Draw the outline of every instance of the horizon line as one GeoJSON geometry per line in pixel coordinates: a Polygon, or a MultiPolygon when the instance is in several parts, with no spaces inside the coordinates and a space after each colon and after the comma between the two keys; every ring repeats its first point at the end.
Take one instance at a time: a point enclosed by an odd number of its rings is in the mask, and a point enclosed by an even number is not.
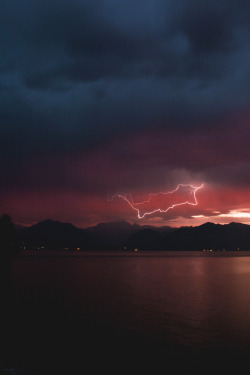
{"type": "Polygon", "coordinates": [[[35,225],[48,221],[55,222],[63,224],[69,224],[79,229],[86,229],[93,228],[101,224],[113,224],[124,223],[128,224],[132,226],[137,225],[138,227],[142,227],[161,228],[167,227],[177,229],[187,227],[199,227],[206,224],[221,225],[240,224],[250,226],[250,223],[232,221],[228,223],[215,223],[211,221],[207,221],[201,224],[195,225],[182,225],[178,226],[164,225],[159,225],[161,226],[150,224],[139,224],[135,222],[133,223],[130,222],[125,220],[109,221],[102,221],[96,224],[83,227],[78,226],[68,221],[62,221],[60,220],[47,218],[47,219],[42,220],[35,222],[31,224],[23,224],[13,221],[12,221],[15,227],[24,228],[29,228],[35,225]]]}

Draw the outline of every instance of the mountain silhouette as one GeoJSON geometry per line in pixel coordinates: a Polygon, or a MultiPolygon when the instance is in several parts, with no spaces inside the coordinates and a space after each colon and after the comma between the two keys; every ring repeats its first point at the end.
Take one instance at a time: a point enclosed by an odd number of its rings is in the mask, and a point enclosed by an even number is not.
{"type": "Polygon", "coordinates": [[[15,236],[19,243],[24,243],[26,248],[41,248],[54,250],[65,249],[96,250],[100,250],[104,249],[105,245],[85,230],[76,227],[70,223],[64,223],[57,221],[49,220],[45,220],[34,225],[30,227],[22,228],[15,228],[15,236]]]}
{"type": "Polygon", "coordinates": [[[224,250],[250,250],[250,226],[246,224],[236,223],[225,224],[225,225],[210,223],[209,222],[195,227],[182,227],[178,228],[164,227],[142,226],[125,222],[101,223],[93,227],[82,229],[76,227],[69,223],[64,223],[57,221],[47,220],[25,228],[15,227],[15,239],[24,247],[30,249],[44,248],[53,250],[68,249],[93,250],[117,250],[126,247],[127,250],[163,250],[201,250],[205,249],[224,250]]]}
{"type": "Polygon", "coordinates": [[[155,227],[147,225],[140,226],[139,224],[132,224],[123,221],[123,222],[100,223],[96,226],[87,228],[87,232],[93,235],[101,241],[115,246],[124,246],[124,242],[127,238],[136,233],[140,231],[145,229],[149,229],[158,232],[167,233],[174,230],[174,228],[167,226],[159,227],[155,227]]]}
{"type": "Polygon", "coordinates": [[[136,232],[141,228],[139,225],[135,224],[132,225],[126,222],[114,222],[112,223],[100,223],[96,226],[87,228],[86,231],[100,240],[100,241],[114,245],[118,245],[125,239],[132,234],[136,232]]]}
{"type": "Polygon", "coordinates": [[[170,233],[161,240],[161,250],[204,250],[202,249],[227,250],[250,250],[250,226],[245,224],[237,223],[232,223],[224,225],[211,223],[209,222],[196,227],[187,227],[179,228],[177,231],[170,233]]]}
{"type": "Polygon", "coordinates": [[[135,250],[133,249],[144,250],[155,250],[159,249],[160,244],[160,240],[162,239],[163,234],[155,230],[149,229],[142,229],[144,230],[140,230],[133,234],[128,238],[124,241],[123,247],[125,247],[129,250],[135,250]]]}

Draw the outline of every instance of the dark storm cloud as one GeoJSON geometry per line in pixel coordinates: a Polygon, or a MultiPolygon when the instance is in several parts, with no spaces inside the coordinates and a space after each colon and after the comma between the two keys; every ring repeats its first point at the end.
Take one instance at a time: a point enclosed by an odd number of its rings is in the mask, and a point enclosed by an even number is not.
{"type": "Polygon", "coordinates": [[[27,41],[31,46],[35,45],[35,52],[40,55],[41,61],[33,71],[25,72],[24,79],[28,87],[40,89],[53,88],[58,78],[67,79],[73,82],[89,82],[101,79],[131,79],[144,77],[148,79],[167,78],[181,78],[181,83],[186,85],[186,81],[195,78],[204,81],[213,78],[217,79],[224,76],[230,68],[230,62],[233,54],[238,50],[244,50],[248,28],[248,22],[246,5],[233,2],[208,3],[200,2],[189,2],[189,7],[184,1],[179,11],[175,4],[170,2],[165,5],[156,1],[154,5],[150,2],[145,2],[144,7],[127,1],[125,6],[120,2],[94,2],[84,2],[54,2],[50,5],[36,3],[32,16],[36,20],[25,25],[27,41]],[[146,5],[151,3],[151,7],[146,5]]]}
{"type": "Polygon", "coordinates": [[[36,154],[41,157],[89,149],[112,137],[140,131],[152,127],[156,129],[178,126],[183,132],[198,128],[201,133],[204,121],[212,126],[218,118],[229,111],[243,110],[249,104],[249,1],[178,1],[148,0],[142,1],[98,0],[52,0],[22,0],[2,0],[0,6],[0,47],[1,51],[0,74],[0,93],[1,149],[4,153],[9,171],[6,175],[13,177],[13,169],[18,170],[17,177],[25,171],[25,160],[36,154]]]}

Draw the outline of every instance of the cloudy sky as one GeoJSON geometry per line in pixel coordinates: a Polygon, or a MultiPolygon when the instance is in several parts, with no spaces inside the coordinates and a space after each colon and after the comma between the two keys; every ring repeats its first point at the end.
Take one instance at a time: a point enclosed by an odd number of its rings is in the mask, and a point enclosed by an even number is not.
{"type": "Polygon", "coordinates": [[[196,225],[208,221],[223,223],[234,221],[250,222],[250,22],[250,0],[52,0],[1,0],[0,5],[0,174],[0,214],[8,213],[15,223],[29,225],[48,218],[70,222],[82,228],[100,222],[127,220],[132,223],[163,225],[196,225]],[[203,183],[204,187],[197,192],[197,205],[182,205],[163,213],[158,212],[139,220],[136,213],[125,200],[111,197],[117,194],[125,194],[138,197],[174,190],[179,183],[197,186],[203,183]]]}

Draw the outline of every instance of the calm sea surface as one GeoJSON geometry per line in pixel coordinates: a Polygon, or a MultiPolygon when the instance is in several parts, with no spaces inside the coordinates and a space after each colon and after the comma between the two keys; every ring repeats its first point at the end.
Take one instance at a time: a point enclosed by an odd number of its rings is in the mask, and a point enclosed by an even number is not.
{"type": "Polygon", "coordinates": [[[90,364],[91,369],[100,368],[118,373],[126,369],[146,369],[151,367],[158,374],[157,365],[165,366],[165,370],[169,369],[170,364],[177,367],[205,369],[209,366],[238,366],[250,358],[250,253],[212,254],[186,252],[179,253],[148,253],[127,255],[110,253],[102,254],[80,254],[68,256],[59,256],[54,254],[35,256],[21,256],[15,259],[13,267],[15,323],[13,330],[13,358],[20,367],[29,367],[36,373],[50,374],[60,374],[64,371],[69,374],[83,373],[90,364]]]}

